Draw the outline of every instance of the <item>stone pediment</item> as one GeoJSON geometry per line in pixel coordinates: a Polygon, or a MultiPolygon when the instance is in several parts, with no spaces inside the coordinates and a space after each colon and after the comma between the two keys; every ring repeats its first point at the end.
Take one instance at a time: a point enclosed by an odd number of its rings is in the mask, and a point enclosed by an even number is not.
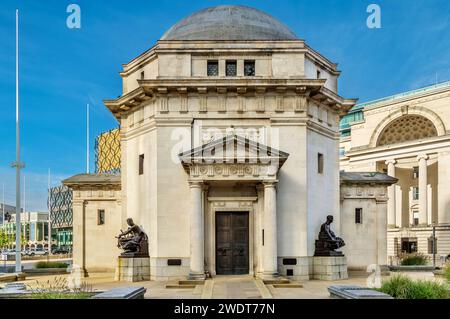
{"type": "Polygon", "coordinates": [[[212,179],[218,178],[223,179],[260,179],[275,178],[279,169],[287,159],[289,154],[265,145],[237,135],[230,135],[201,146],[179,154],[180,159],[185,170],[190,174],[191,178],[212,179]]]}

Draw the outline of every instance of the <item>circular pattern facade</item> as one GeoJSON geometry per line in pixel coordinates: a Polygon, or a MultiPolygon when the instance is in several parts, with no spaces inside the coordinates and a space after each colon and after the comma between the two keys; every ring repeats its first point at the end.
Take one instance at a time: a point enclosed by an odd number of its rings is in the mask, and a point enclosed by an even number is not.
{"type": "Polygon", "coordinates": [[[406,142],[415,140],[419,140],[437,136],[437,132],[436,128],[431,121],[426,118],[422,116],[412,115],[404,115],[397,119],[387,126],[380,136],[377,145],[380,146],[388,145],[406,142]]]}

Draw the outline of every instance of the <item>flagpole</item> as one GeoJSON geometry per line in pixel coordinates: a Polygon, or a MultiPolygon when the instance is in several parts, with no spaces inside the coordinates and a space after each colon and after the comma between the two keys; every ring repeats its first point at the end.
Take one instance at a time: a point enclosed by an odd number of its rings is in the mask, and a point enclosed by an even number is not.
{"type": "Polygon", "coordinates": [[[89,104],[87,104],[86,115],[87,122],[86,129],[86,169],[86,173],[89,174],[90,172],[90,144],[89,140],[90,136],[89,127],[90,125],[89,120],[90,122],[89,115],[89,104]]]}
{"type": "Polygon", "coordinates": [[[48,256],[50,256],[51,252],[51,244],[52,240],[51,233],[51,191],[51,172],[49,167],[48,172],[48,256]]]}
{"type": "Polygon", "coordinates": [[[21,214],[20,181],[20,171],[22,167],[22,163],[20,161],[20,131],[19,104],[19,10],[16,10],[16,160],[14,164],[16,171],[16,226],[15,241],[16,245],[15,250],[16,253],[15,258],[15,269],[17,273],[21,272],[21,217],[20,219],[21,214]]]}
{"type": "Polygon", "coordinates": [[[25,213],[26,211],[26,205],[25,207],[26,203],[26,177],[24,173],[23,178],[23,205],[22,203],[23,207],[22,212],[25,213]]]}
{"type": "Polygon", "coordinates": [[[6,223],[5,222],[5,186],[3,182],[2,187],[2,216],[3,216],[2,220],[2,224],[6,223]]]}

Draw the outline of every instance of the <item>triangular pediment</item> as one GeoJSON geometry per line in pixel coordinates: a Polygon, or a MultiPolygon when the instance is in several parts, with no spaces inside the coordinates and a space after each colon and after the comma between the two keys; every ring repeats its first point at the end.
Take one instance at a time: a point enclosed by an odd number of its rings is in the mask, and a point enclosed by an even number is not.
{"type": "Polygon", "coordinates": [[[279,168],[287,159],[290,154],[287,153],[238,135],[230,135],[223,138],[215,140],[201,146],[179,154],[179,156],[184,166],[194,163],[251,163],[277,163],[279,168]]]}

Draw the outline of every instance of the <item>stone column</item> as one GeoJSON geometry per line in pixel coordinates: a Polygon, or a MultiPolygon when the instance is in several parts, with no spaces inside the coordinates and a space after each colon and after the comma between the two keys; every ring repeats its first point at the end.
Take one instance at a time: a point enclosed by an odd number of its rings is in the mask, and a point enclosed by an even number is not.
{"type": "Polygon", "coordinates": [[[277,216],[276,211],[277,207],[276,194],[276,182],[264,182],[264,222],[263,220],[264,234],[263,259],[263,277],[270,278],[278,275],[277,258],[278,257],[277,250],[277,216]]]}
{"type": "Polygon", "coordinates": [[[189,279],[204,279],[204,225],[202,203],[202,190],[203,182],[190,182],[191,198],[190,227],[190,270],[189,279]]]}
{"type": "MultiPolygon", "coordinates": [[[[388,214],[387,221],[388,227],[393,228],[396,226],[396,193],[395,184],[394,184],[388,187],[388,199],[387,216],[388,214]]],[[[386,160],[387,170],[387,174],[392,177],[395,177],[395,167],[396,161],[394,160],[388,160],[387,162],[386,160]]]]}
{"type": "Polygon", "coordinates": [[[425,153],[424,155],[419,155],[417,158],[419,162],[419,182],[418,180],[419,188],[419,224],[423,225],[427,225],[428,221],[428,205],[427,182],[427,161],[428,157],[425,153]]]}
{"type": "Polygon", "coordinates": [[[85,218],[86,202],[79,198],[78,190],[74,192],[74,197],[72,205],[73,211],[73,260],[72,271],[74,272],[79,271],[83,277],[87,276],[86,266],[85,237],[85,218]]]}

